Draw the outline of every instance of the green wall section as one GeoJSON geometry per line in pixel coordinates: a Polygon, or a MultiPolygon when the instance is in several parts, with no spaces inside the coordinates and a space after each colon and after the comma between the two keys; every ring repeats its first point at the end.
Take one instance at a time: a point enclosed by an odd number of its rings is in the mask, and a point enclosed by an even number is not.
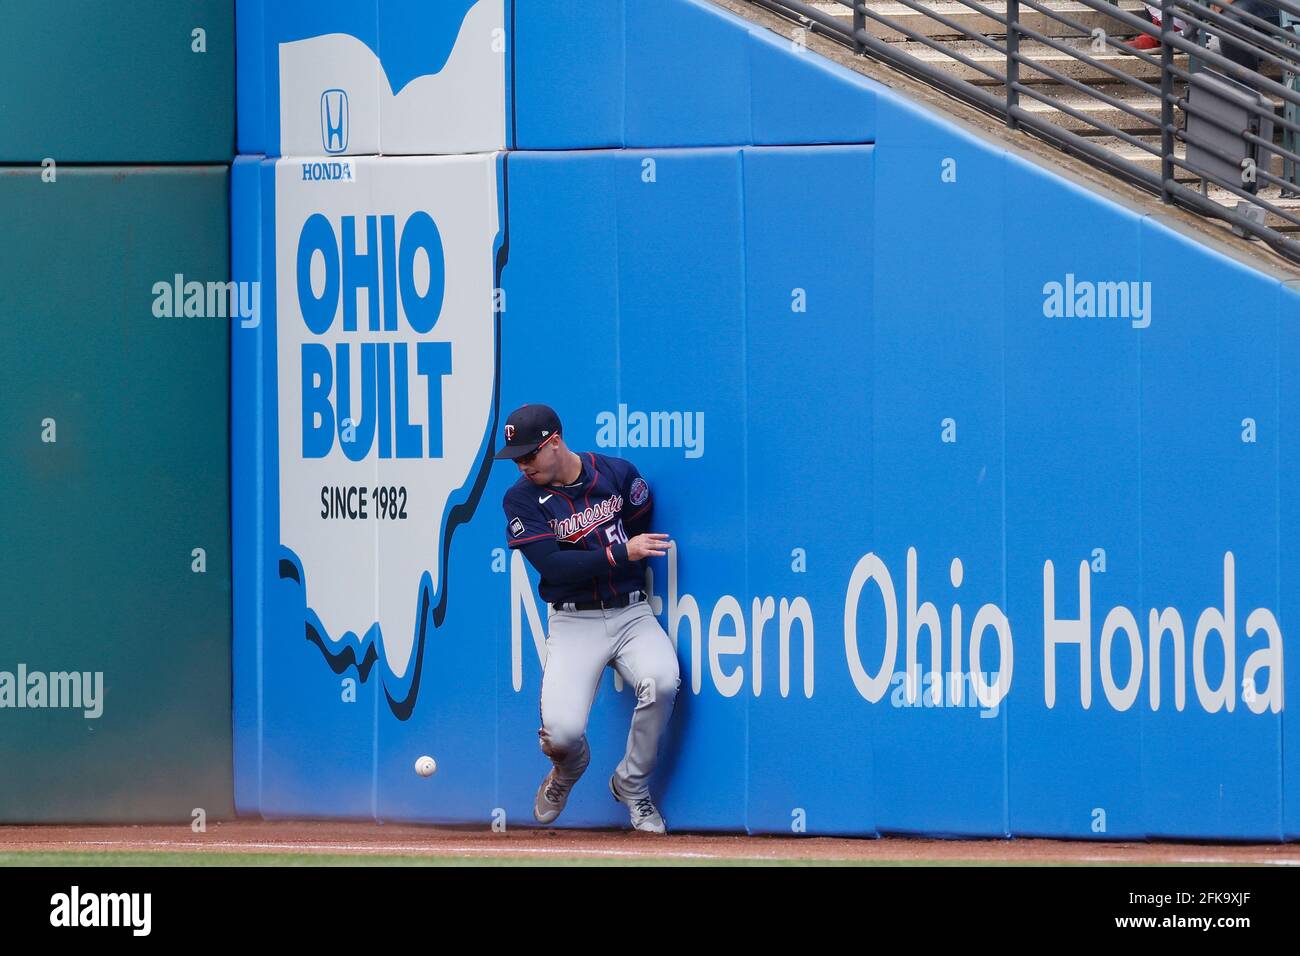
{"type": "Polygon", "coordinates": [[[235,147],[234,0],[128,0],[4,0],[0,5],[0,163],[39,162],[48,157],[59,163],[171,163],[230,162],[235,147]],[[195,52],[194,30],[203,30],[206,52],[195,52]]]}
{"type": "Polygon", "coordinates": [[[153,285],[160,281],[229,279],[228,166],[60,168],[55,182],[43,182],[40,168],[0,168],[0,361],[0,421],[6,446],[0,462],[0,615],[0,705],[4,704],[4,671],[103,671],[103,715],[89,720],[80,709],[0,707],[0,822],[189,820],[194,807],[214,818],[232,816],[230,677],[230,588],[228,414],[229,325],[225,318],[155,318],[153,285]],[[206,572],[191,570],[196,547],[206,551],[206,572]],[[55,421],[55,442],[44,441],[47,419],[55,421]]]}

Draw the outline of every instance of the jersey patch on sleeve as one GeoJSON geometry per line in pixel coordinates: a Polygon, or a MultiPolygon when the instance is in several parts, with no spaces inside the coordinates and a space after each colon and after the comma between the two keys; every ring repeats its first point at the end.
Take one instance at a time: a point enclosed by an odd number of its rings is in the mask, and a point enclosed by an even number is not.
{"type": "Polygon", "coordinates": [[[638,477],[632,483],[630,491],[630,501],[635,506],[644,503],[648,497],[649,493],[649,489],[647,484],[642,478],[638,477]]]}
{"type": "Polygon", "coordinates": [[[521,519],[517,517],[514,517],[509,524],[509,530],[513,538],[514,537],[519,537],[525,533],[525,528],[521,519]]]}

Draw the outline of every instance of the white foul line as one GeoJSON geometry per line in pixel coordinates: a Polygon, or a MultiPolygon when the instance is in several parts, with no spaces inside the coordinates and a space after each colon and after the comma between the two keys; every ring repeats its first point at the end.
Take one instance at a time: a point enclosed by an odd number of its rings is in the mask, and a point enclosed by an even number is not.
{"type": "Polygon", "coordinates": [[[446,845],[415,846],[407,844],[279,843],[231,841],[114,840],[110,841],[79,841],[33,845],[55,847],[97,846],[110,847],[150,847],[188,849],[268,849],[289,852],[311,850],[344,852],[397,853],[409,855],[448,855],[459,854],[510,855],[544,854],[576,856],[589,855],[595,856],[664,857],[714,859],[768,859],[761,857],[739,857],[690,851],[658,850],[617,850],[590,848],[489,847],[480,845],[446,845]]]}

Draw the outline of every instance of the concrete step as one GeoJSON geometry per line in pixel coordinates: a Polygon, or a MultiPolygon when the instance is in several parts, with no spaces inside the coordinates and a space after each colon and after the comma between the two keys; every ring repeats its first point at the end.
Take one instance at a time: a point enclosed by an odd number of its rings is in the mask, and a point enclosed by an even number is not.
{"type": "MultiPolygon", "coordinates": [[[[1022,108],[1036,117],[1081,135],[1105,135],[1097,124],[1102,123],[1127,133],[1158,135],[1160,119],[1160,99],[1120,83],[1102,85],[1093,83],[1090,89],[1102,92],[1128,106],[1127,110],[1061,84],[1038,84],[1031,86],[1032,92],[1022,93],[1020,103],[1022,108]],[[1084,117],[1079,117],[1035,98],[1034,93],[1047,97],[1084,117]],[[1152,118],[1148,123],[1128,110],[1136,111],[1152,118]]],[[[986,88],[1001,97],[1004,87],[998,86],[986,88]]],[[[1181,96],[1183,88],[1181,83],[1174,88],[1175,95],[1181,96]]],[[[1184,121],[1182,110],[1175,110],[1179,123],[1184,121]]],[[[1280,143],[1280,130],[1275,130],[1275,141],[1280,143]]]]}
{"type": "Polygon", "coordinates": [[[1026,94],[1021,97],[1022,108],[1065,129],[1087,135],[1099,133],[1095,123],[1100,122],[1129,133],[1152,132],[1158,129],[1160,114],[1160,99],[1137,90],[1125,88],[1123,84],[1108,85],[1105,91],[1133,109],[1153,117],[1156,122],[1149,124],[1118,107],[1110,105],[1096,98],[1062,85],[1042,84],[1034,89],[1089,118],[1092,122],[1076,118],[1026,94]]]}
{"type": "MultiPolygon", "coordinates": [[[[1006,66],[1006,54],[977,41],[965,40],[948,43],[949,48],[993,72],[996,79],[944,53],[933,49],[918,41],[899,42],[895,47],[930,65],[940,68],[951,75],[981,86],[1001,86],[1006,66]]],[[[1063,75],[1086,84],[1103,83],[1125,85],[1137,92],[1142,91],[1068,52],[1056,49],[1038,41],[1025,41],[1020,44],[1021,54],[1063,75]]],[[[1138,56],[1110,48],[1104,53],[1094,53],[1086,39],[1065,40],[1059,43],[1069,51],[1077,50],[1114,69],[1124,76],[1138,78],[1158,87],[1160,73],[1159,62],[1151,63],[1138,56]]],[[[1054,79],[1034,69],[1027,64],[1021,64],[1021,83],[1056,83],[1054,79]]],[[[1181,53],[1174,58],[1177,64],[1186,69],[1187,57],[1181,53]]]]}
{"type": "MultiPolygon", "coordinates": [[[[1161,142],[1158,134],[1136,136],[1138,140],[1150,147],[1149,151],[1118,137],[1100,136],[1088,136],[1090,143],[1108,150],[1135,164],[1152,171],[1158,171],[1160,167],[1160,156],[1161,142]]],[[[1283,171],[1282,159],[1279,155],[1271,154],[1269,172],[1276,176],[1281,176],[1283,171]]],[[[1194,180],[1197,178],[1184,169],[1177,169],[1175,178],[1179,180],[1194,180]]],[[[1182,157],[1186,156],[1186,143],[1176,142],[1174,149],[1175,156],[1182,157]]]]}
{"type": "MultiPolygon", "coordinates": [[[[901,3],[884,0],[869,0],[867,5],[870,10],[922,36],[949,39],[969,36],[901,3]]],[[[923,5],[953,22],[964,30],[988,36],[1005,36],[1005,24],[974,9],[959,0],[919,0],[923,5]]],[[[1099,27],[1117,36],[1130,37],[1134,31],[1108,14],[1073,0],[1045,0],[1041,5],[1081,25],[1087,34],[1099,27]]],[[[1021,22],[1028,28],[1053,37],[1077,37],[1084,34],[1028,6],[1021,6],[1021,22]]],[[[847,25],[853,21],[850,9],[834,0],[820,0],[810,5],[839,19],[847,25]]],[[[908,39],[907,34],[868,17],[867,28],[873,35],[891,42],[908,39]]],[[[1121,0],[1120,9],[1141,16],[1143,8],[1139,0],[1121,0]]],[[[1006,14],[1006,2],[980,2],[982,6],[1004,19],[1006,14]]]]}
{"type": "MultiPolygon", "coordinates": [[[[1160,168],[1160,145],[1159,136],[1137,137],[1154,151],[1148,151],[1119,138],[1102,136],[1089,137],[1089,142],[1094,145],[1103,148],[1128,162],[1139,166],[1151,172],[1158,172],[1160,168]]],[[[1184,170],[1176,170],[1175,179],[1190,181],[1194,178],[1184,170]]],[[[1184,144],[1175,144],[1175,155],[1180,157],[1184,155],[1184,144]]]]}
{"type": "MultiPolygon", "coordinates": [[[[1151,152],[1117,137],[1099,136],[1088,137],[1091,144],[1108,150],[1128,160],[1152,169],[1158,169],[1160,164],[1160,138],[1154,134],[1149,136],[1138,136],[1137,139],[1149,147],[1151,152]]],[[[1175,143],[1175,156],[1184,156],[1185,144],[1175,143]]]]}

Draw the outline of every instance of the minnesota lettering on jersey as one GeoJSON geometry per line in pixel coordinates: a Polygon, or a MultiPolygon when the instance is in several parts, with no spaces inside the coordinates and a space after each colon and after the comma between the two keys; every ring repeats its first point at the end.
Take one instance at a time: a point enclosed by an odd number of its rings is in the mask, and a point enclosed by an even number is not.
{"type": "Polygon", "coordinates": [[[549,579],[543,571],[538,589],[543,599],[549,602],[591,601],[610,598],[644,588],[643,562],[627,560],[626,547],[629,538],[648,529],[654,502],[648,484],[629,460],[585,451],[578,456],[583,464],[579,479],[570,485],[537,486],[522,475],[504,495],[503,505],[507,521],[507,542],[511,548],[521,549],[528,561],[546,563],[545,554],[535,552],[540,543],[565,551],[595,551],[601,554],[599,574],[579,581],[549,579]]]}
{"type": "Polygon", "coordinates": [[[590,531],[604,523],[622,510],[624,498],[620,495],[614,495],[592,506],[588,506],[581,512],[576,512],[565,518],[551,519],[550,523],[556,537],[574,543],[590,531]]]}

